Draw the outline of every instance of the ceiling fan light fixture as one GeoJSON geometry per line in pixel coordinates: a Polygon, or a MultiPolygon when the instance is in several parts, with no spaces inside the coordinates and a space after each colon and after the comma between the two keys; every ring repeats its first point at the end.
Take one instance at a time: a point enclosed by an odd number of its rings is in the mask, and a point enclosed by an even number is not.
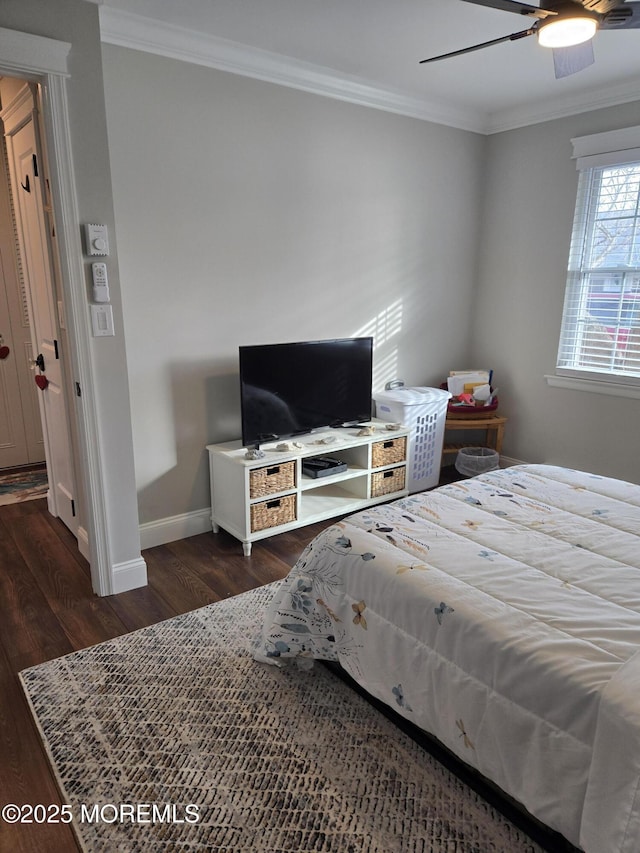
{"type": "Polygon", "coordinates": [[[597,19],[586,15],[572,15],[558,16],[542,21],[538,30],[538,38],[539,44],[545,47],[555,48],[568,47],[586,42],[595,35],[598,26],[597,19]]]}

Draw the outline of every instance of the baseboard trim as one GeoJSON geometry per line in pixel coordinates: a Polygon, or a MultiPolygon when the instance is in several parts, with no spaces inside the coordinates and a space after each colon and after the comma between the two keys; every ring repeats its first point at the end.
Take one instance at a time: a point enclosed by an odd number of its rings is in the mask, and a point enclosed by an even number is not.
{"type": "MultiPolygon", "coordinates": [[[[142,550],[204,533],[212,532],[211,508],[204,509],[177,515],[142,524],[139,529],[142,550]]],[[[500,467],[509,467],[526,463],[522,460],[500,455],[500,467]]]]}
{"type": "Polygon", "coordinates": [[[112,565],[112,587],[111,594],[117,594],[148,585],[147,584],[147,569],[145,560],[141,557],[118,564],[112,565]]]}
{"type": "Polygon", "coordinates": [[[90,563],[90,553],[88,537],[88,531],[83,527],[79,527],[77,531],[77,543],[80,554],[90,563]]]}
{"type": "Polygon", "coordinates": [[[169,517],[140,525],[140,537],[142,550],[203,533],[212,532],[211,508],[204,509],[169,517]]]}

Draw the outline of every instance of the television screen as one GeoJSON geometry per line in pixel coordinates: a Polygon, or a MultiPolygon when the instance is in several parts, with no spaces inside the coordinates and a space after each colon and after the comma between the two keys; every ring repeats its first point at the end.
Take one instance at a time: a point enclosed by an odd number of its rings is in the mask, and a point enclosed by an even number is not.
{"type": "Polygon", "coordinates": [[[373,338],[366,337],[332,340],[247,346],[239,347],[241,399],[242,441],[244,446],[252,446],[325,427],[370,420],[372,405],[372,364],[373,338]]]}

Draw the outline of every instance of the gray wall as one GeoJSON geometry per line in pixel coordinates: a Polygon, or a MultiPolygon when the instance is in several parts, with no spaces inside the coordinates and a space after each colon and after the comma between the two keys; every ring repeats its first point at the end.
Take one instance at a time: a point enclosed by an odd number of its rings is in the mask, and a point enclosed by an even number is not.
{"type": "Polygon", "coordinates": [[[468,364],[468,327],[475,271],[482,165],[486,141],[483,137],[119,47],[103,45],[109,141],[127,344],[140,519],[145,523],[209,506],[206,443],[240,436],[237,345],[372,333],[376,336],[376,391],[398,375],[409,384],[438,384],[450,369],[468,364]]]}
{"type": "Polygon", "coordinates": [[[640,455],[636,449],[640,420],[640,400],[548,387],[543,375],[554,373],[563,303],[570,237],[576,200],[577,176],[571,143],[573,137],[640,124],[640,101],[499,134],[489,137],[486,162],[486,190],[482,212],[483,225],[473,325],[473,353],[475,362],[495,367],[502,409],[509,416],[504,453],[518,459],[564,465],[640,482],[640,455]]]}

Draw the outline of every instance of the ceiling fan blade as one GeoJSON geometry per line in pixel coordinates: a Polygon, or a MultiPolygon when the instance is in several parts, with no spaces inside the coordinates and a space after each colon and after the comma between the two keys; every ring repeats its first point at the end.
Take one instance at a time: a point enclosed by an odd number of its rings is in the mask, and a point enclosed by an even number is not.
{"type": "Polygon", "coordinates": [[[418,64],[424,64],[468,53],[475,51],[504,42],[517,40],[517,39],[532,35],[537,31],[534,27],[530,29],[511,34],[465,48],[421,60],[418,64]]]}
{"type": "Polygon", "coordinates": [[[600,23],[600,29],[625,29],[640,28],[640,2],[623,2],[604,15],[600,23]]]}
{"type": "Polygon", "coordinates": [[[482,6],[510,12],[517,14],[543,19],[551,15],[557,15],[555,11],[543,9],[539,7],[517,2],[517,0],[464,0],[467,2],[482,6]]]}
{"type": "Polygon", "coordinates": [[[558,79],[569,76],[582,70],[594,63],[594,56],[592,40],[589,40],[580,44],[567,47],[552,49],[554,63],[555,77],[558,79]]]}

